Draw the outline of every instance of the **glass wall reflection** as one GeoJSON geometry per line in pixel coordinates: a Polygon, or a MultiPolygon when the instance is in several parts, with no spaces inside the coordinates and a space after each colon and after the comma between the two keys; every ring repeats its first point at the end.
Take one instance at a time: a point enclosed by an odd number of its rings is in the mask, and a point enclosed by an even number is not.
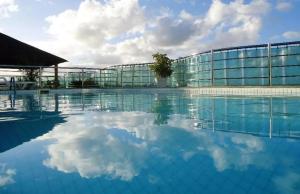
{"type": "MultiPolygon", "coordinates": [[[[300,107],[300,102],[298,98],[270,98],[266,97],[262,98],[258,97],[254,98],[224,97],[193,97],[178,93],[171,94],[159,93],[148,93],[104,92],[106,93],[61,95],[51,96],[47,95],[41,96],[41,106],[35,104],[34,98],[28,101],[21,100],[16,99],[15,108],[24,112],[19,113],[0,112],[5,117],[12,115],[28,116],[32,117],[45,116],[53,114],[59,115],[59,112],[64,112],[65,114],[86,111],[127,112],[138,111],[156,114],[156,124],[160,125],[167,124],[171,115],[181,115],[185,118],[194,120],[194,128],[200,130],[202,129],[207,130],[244,133],[262,136],[300,138],[300,115],[297,107],[300,107]],[[42,112],[38,111],[41,108],[42,112]],[[28,110],[27,112],[22,109],[28,110]]],[[[6,107],[10,107],[9,102],[6,107]]]]}

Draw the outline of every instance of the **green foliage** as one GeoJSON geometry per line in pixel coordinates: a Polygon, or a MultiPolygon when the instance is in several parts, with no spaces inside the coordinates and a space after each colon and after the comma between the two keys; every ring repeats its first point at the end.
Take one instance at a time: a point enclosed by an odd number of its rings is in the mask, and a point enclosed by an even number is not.
{"type": "Polygon", "coordinates": [[[70,86],[72,88],[88,88],[97,87],[97,85],[95,81],[96,80],[94,80],[91,78],[90,78],[86,80],[82,83],[82,81],[80,80],[75,80],[71,81],[70,86]]]}
{"type": "Polygon", "coordinates": [[[82,88],[82,81],[78,80],[74,80],[70,82],[72,83],[69,84],[69,87],[74,88],[82,88]]]}
{"type": "Polygon", "coordinates": [[[84,81],[84,87],[86,88],[90,88],[97,87],[97,84],[94,79],[90,78],[84,81]]]}
{"type": "Polygon", "coordinates": [[[44,88],[48,88],[51,89],[59,87],[60,85],[59,81],[56,82],[55,80],[49,81],[51,80],[47,80],[47,81],[44,86],[44,88]]]}
{"type": "Polygon", "coordinates": [[[24,81],[36,82],[39,76],[39,69],[20,69],[21,72],[25,75],[25,79],[24,81]]]}
{"type": "Polygon", "coordinates": [[[150,64],[150,68],[154,73],[155,71],[156,76],[159,77],[165,78],[171,76],[171,75],[173,71],[171,68],[172,62],[172,60],[167,57],[167,54],[155,53],[157,54],[153,54],[154,63],[151,66],[150,64]]]}

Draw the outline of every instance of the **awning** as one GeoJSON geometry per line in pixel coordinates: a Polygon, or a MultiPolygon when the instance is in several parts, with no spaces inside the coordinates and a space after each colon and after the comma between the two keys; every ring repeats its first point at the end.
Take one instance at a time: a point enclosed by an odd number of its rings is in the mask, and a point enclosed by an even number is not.
{"type": "Polygon", "coordinates": [[[29,67],[40,66],[47,67],[65,62],[67,62],[68,61],[64,59],[49,53],[27,44],[6,35],[2,33],[0,33],[0,68],[15,68],[20,69],[20,67],[13,67],[16,66],[29,67]]]}

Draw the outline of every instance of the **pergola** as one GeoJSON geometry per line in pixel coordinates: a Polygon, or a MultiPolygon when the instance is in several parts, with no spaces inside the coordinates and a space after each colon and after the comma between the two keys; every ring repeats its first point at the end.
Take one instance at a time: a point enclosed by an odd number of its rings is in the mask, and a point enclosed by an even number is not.
{"type": "Polygon", "coordinates": [[[27,44],[13,38],[2,33],[0,33],[0,68],[21,69],[33,69],[54,66],[55,83],[58,83],[58,64],[68,61],[64,59],[49,53],[27,44]]]}

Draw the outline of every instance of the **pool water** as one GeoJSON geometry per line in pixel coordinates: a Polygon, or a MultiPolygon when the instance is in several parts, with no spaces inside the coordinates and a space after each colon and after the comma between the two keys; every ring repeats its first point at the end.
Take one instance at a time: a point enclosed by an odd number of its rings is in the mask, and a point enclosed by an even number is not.
{"type": "Polygon", "coordinates": [[[279,193],[296,194],[300,192],[300,98],[261,98],[192,96],[181,93],[104,92],[87,94],[68,94],[0,96],[0,193],[33,194],[156,194],[166,194],[233,193],[240,194],[244,193],[265,194],[279,193]]]}

